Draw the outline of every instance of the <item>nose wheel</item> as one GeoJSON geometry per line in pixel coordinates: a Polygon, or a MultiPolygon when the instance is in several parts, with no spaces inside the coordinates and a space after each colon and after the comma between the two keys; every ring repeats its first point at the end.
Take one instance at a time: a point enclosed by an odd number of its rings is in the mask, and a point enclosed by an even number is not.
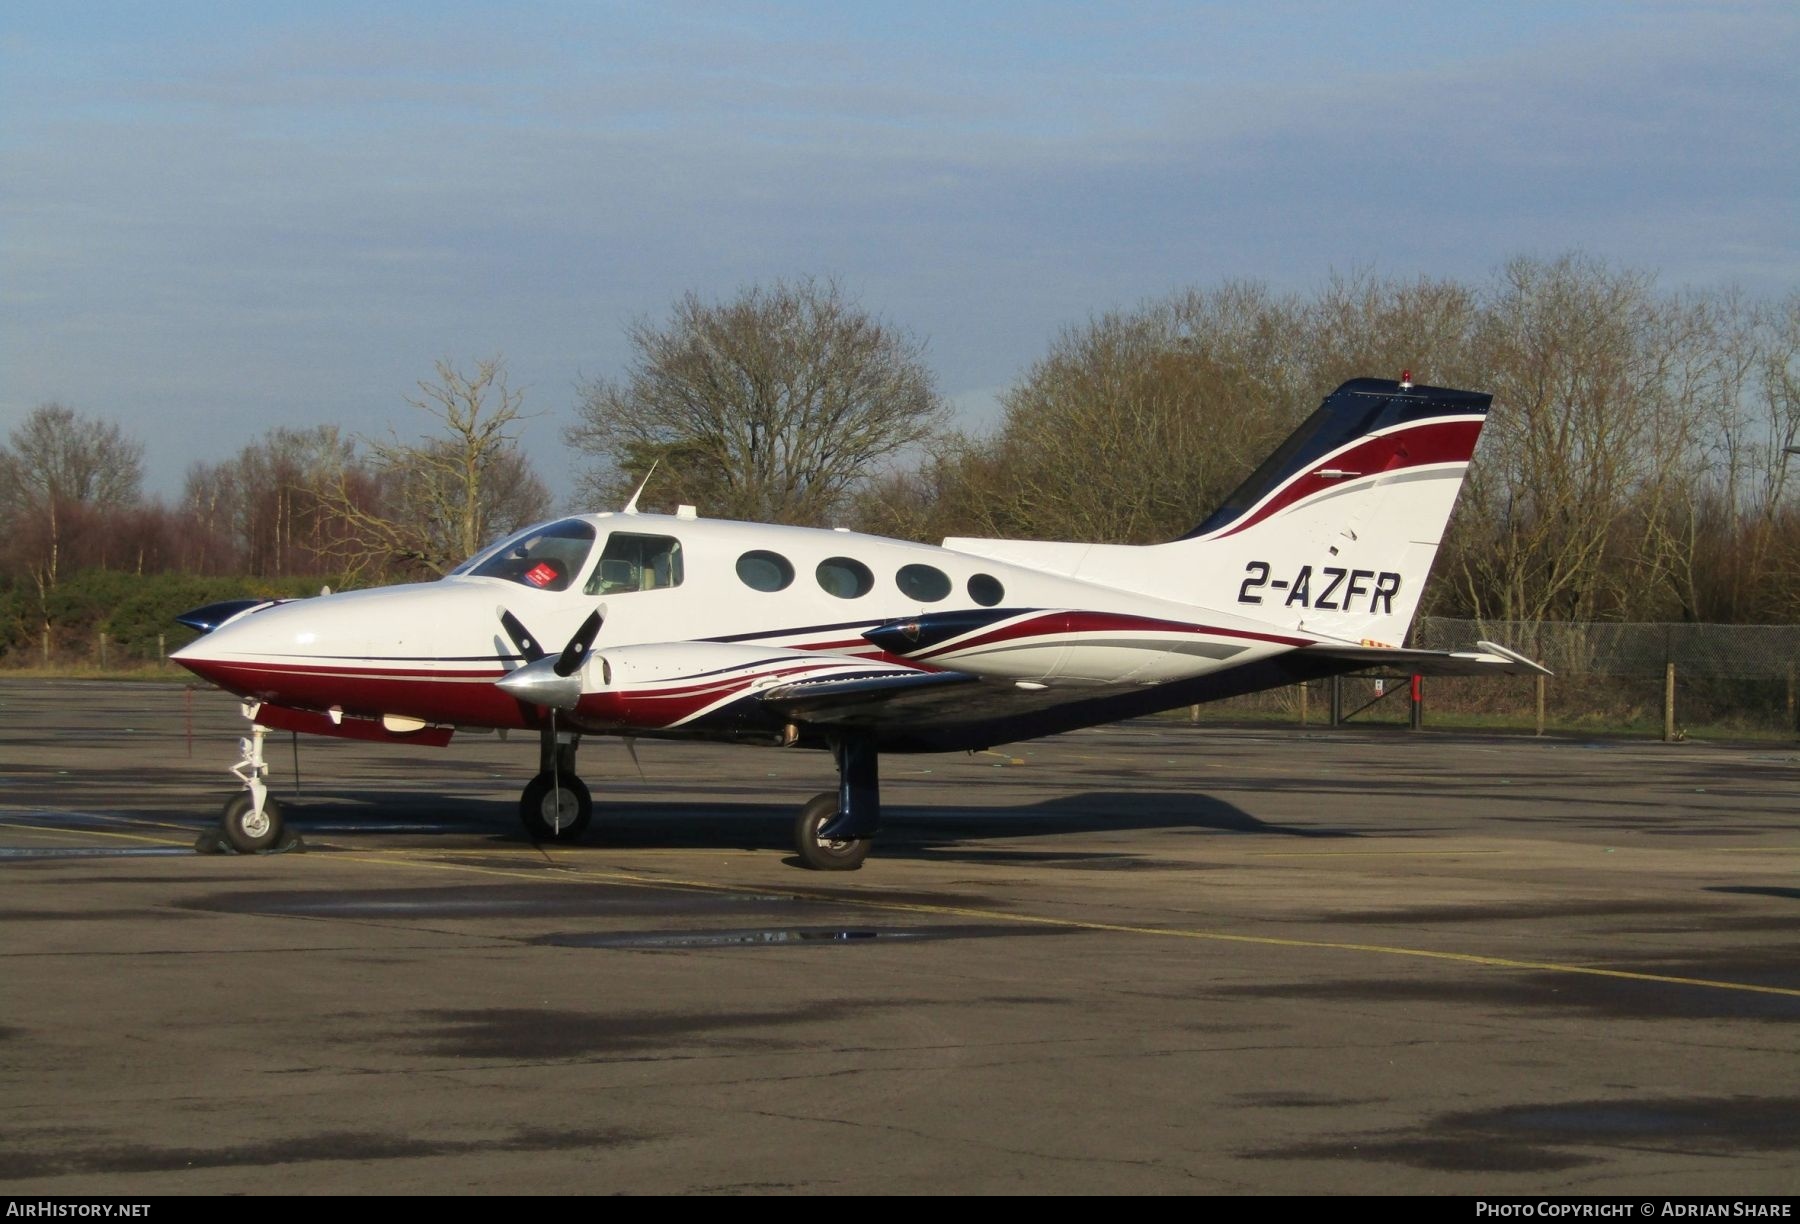
{"type": "Polygon", "coordinates": [[[259,853],[273,848],[281,842],[285,830],[281,805],[271,796],[264,794],[260,810],[248,790],[232,796],[225,804],[221,813],[221,828],[224,839],[237,853],[248,854],[259,853]]]}

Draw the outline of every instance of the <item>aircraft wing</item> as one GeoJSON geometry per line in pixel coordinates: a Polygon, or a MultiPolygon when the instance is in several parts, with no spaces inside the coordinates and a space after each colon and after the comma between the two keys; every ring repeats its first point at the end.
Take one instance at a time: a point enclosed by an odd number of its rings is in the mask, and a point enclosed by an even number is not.
{"type": "Polygon", "coordinates": [[[1019,691],[1012,686],[985,684],[973,675],[948,671],[928,672],[918,671],[839,679],[803,680],[771,688],[759,695],[765,705],[789,721],[832,727],[877,726],[905,720],[962,721],[981,717],[985,711],[1017,710],[1019,691]],[[991,700],[983,700],[982,689],[992,690],[991,700]]]}
{"type": "Polygon", "coordinates": [[[1441,676],[1509,674],[1532,674],[1553,675],[1548,669],[1518,653],[1495,643],[1480,640],[1475,651],[1455,652],[1348,645],[1317,644],[1303,648],[1304,655],[1357,662],[1364,668],[1389,668],[1413,674],[1441,676]]]}

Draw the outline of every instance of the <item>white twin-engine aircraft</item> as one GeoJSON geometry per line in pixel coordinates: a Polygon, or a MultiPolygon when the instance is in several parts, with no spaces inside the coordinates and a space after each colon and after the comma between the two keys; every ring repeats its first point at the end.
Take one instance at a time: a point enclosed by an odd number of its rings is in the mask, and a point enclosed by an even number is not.
{"type": "Polygon", "coordinates": [[[457,728],[537,731],[541,768],[521,795],[521,817],[534,840],[576,839],[591,821],[591,796],[575,772],[575,751],[582,735],[686,737],[830,749],[840,782],[802,807],[794,834],[800,860],[818,870],[860,867],[879,825],[879,753],[974,750],[1377,665],[1427,673],[1529,670],[1537,665],[1491,642],[1468,654],[1400,649],[1492,397],[1384,379],[1347,381],[1206,520],[1181,540],[1143,547],[951,537],[938,547],[837,531],[701,519],[687,506],[673,516],[624,512],[575,516],[532,527],[488,548],[439,581],[272,602],[238,601],[194,610],[180,619],[206,634],[174,656],[196,674],[242,697],[254,730],[234,771],[246,785],[223,812],[224,837],[241,852],[271,848],[283,838],[280,809],[264,783],[263,737],[267,729],[443,746],[457,728]]]}

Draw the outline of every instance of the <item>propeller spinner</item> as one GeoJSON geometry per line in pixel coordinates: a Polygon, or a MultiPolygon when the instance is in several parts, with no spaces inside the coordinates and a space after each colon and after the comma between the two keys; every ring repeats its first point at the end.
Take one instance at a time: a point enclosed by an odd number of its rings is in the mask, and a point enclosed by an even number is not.
{"type": "Polygon", "coordinates": [[[500,621],[513,645],[526,660],[524,664],[496,682],[497,686],[514,698],[531,704],[566,710],[574,708],[582,694],[581,682],[575,675],[587,657],[604,621],[604,606],[596,609],[583,621],[562,651],[555,657],[549,656],[514,614],[504,608],[498,609],[500,621]]]}

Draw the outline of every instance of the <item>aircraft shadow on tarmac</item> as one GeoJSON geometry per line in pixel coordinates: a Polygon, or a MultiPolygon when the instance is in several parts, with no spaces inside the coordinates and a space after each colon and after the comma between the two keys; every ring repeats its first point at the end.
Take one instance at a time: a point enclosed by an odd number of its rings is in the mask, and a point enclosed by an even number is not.
{"type": "MultiPolygon", "coordinates": [[[[1090,791],[1010,808],[886,805],[876,854],[889,857],[946,857],[976,861],[990,854],[1012,861],[1035,856],[1061,860],[1088,855],[1098,859],[1136,858],[1136,854],[1115,852],[983,850],[982,843],[1145,830],[1310,839],[1365,837],[1369,831],[1342,825],[1283,825],[1264,822],[1230,803],[1204,795],[1176,792],[1090,791]]],[[[389,793],[346,791],[313,796],[286,809],[291,827],[309,841],[345,847],[364,837],[428,839],[452,835],[474,836],[489,844],[529,845],[510,804],[453,797],[402,798],[389,793]]],[[[651,848],[778,850],[790,848],[795,809],[787,804],[728,801],[608,802],[596,801],[594,819],[581,845],[614,849],[651,848]]],[[[1420,831],[1383,825],[1382,835],[1404,835],[1420,831]]]]}

